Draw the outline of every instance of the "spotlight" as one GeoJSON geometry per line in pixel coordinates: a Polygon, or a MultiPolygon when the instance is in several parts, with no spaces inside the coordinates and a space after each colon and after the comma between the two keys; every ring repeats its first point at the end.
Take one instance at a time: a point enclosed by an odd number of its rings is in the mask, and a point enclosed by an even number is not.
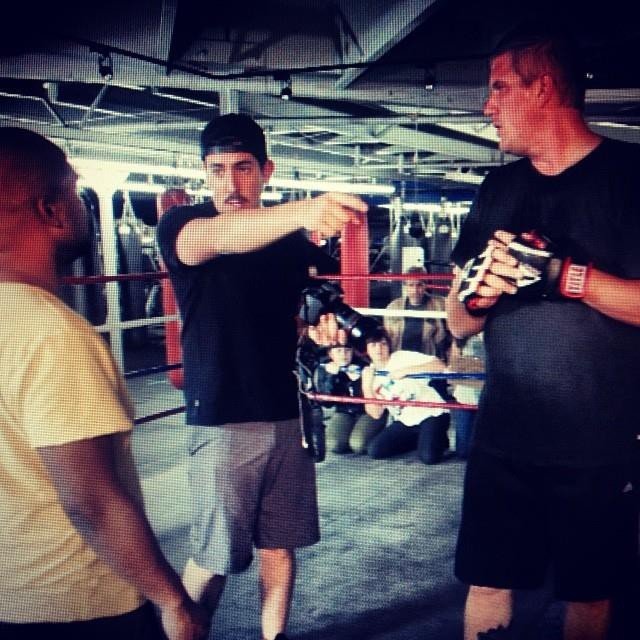
{"type": "Polygon", "coordinates": [[[434,71],[431,69],[426,69],[424,73],[424,77],[423,84],[425,91],[433,91],[435,87],[436,80],[434,71]]]}
{"type": "Polygon", "coordinates": [[[291,99],[293,95],[291,85],[291,80],[288,76],[284,81],[284,85],[281,90],[280,94],[280,98],[287,101],[291,99]]]}
{"type": "Polygon", "coordinates": [[[289,73],[285,71],[281,72],[276,72],[273,77],[275,81],[281,83],[281,88],[279,96],[283,100],[290,100],[293,96],[291,84],[291,77],[289,73]]]}
{"type": "Polygon", "coordinates": [[[113,64],[110,52],[105,53],[99,53],[98,62],[100,76],[107,82],[113,79],[113,64]]]}

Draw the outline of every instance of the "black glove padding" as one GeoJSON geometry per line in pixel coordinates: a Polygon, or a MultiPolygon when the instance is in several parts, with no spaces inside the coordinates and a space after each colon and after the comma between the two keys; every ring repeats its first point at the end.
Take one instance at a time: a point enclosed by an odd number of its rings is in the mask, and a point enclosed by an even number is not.
{"type": "Polygon", "coordinates": [[[488,246],[481,254],[469,260],[463,268],[460,285],[458,291],[457,297],[460,302],[464,304],[467,313],[475,317],[480,317],[485,315],[489,312],[489,308],[483,308],[476,306],[480,297],[477,292],[492,261],[491,254],[491,250],[488,246]]]}
{"type": "Polygon", "coordinates": [[[302,436],[305,448],[315,462],[322,462],[325,458],[326,453],[325,436],[325,427],[323,421],[323,413],[322,408],[317,402],[309,400],[307,396],[299,392],[299,406],[302,436]]]}
{"type": "Polygon", "coordinates": [[[575,257],[575,252],[563,251],[548,238],[535,231],[531,231],[520,235],[508,245],[507,252],[518,260],[518,268],[520,275],[515,283],[518,288],[517,296],[529,299],[542,298],[582,298],[591,265],[585,261],[575,257]],[[574,252],[573,256],[567,255],[574,252]]]}
{"type": "Polygon", "coordinates": [[[308,338],[302,337],[299,342],[296,354],[296,375],[299,387],[298,398],[301,430],[305,447],[315,462],[322,462],[325,457],[325,428],[323,422],[323,411],[319,403],[314,400],[310,400],[307,394],[315,391],[314,373],[318,366],[322,349],[308,338]]]}

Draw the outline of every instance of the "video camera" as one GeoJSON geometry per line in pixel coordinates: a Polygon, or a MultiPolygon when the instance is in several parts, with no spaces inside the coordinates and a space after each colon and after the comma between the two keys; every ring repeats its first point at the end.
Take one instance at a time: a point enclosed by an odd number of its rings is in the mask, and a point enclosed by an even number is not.
{"type": "MultiPolygon", "coordinates": [[[[381,325],[376,319],[362,315],[343,302],[343,290],[339,285],[324,281],[319,281],[303,290],[299,317],[307,325],[317,325],[323,314],[334,313],[339,328],[344,329],[351,342],[363,348],[367,337],[377,330],[381,325]]],[[[301,423],[305,444],[314,461],[321,462],[325,457],[325,441],[322,408],[318,402],[309,398],[306,393],[315,393],[314,372],[320,362],[321,348],[308,338],[303,338],[299,344],[296,356],[297,374],[300,390],[299,396],[301,423]]]]}
{"type": "Polygon", "coordinates": [[[366,337],[381,327],[379,321],[374,318],[361,315],[351,307],[343,302],[343,289],[338,285],[333,283],[321,281],[304,289],[302,293],[302,303],[299,315],[300,319],[307,324],[314,325],[318,324],[321,315],[333,313],[340,328],[346,331],[348,337],[359,346],[363,346],[366,337]]]}

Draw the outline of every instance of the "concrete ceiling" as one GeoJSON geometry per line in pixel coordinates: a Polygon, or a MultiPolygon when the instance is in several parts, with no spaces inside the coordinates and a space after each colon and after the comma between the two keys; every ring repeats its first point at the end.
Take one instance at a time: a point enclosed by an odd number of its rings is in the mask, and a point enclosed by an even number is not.
{"type": "Polygon", "coordinates": [[[409,185],[413,192],[447,190],[466,186],[489,167],[511,160],[497,149],[495,133],[482,114],[488,54],[505,32],[528,16],[569,23],[586,54],[590,76],[586,113],[595,131],[614,137],[640,142],[640,23],[636,1],[611,0],[592,9],[584,2],[554,0],[270,0],[219,3],[190,0],[154,0],[42,4],[25,0],[5,16],[0,28],[0,124],[31,127],[63,144],[72,156],[198,168],[197,139],[205,123],[219,112],[240,111],[253,115],[266,130],[278,177],[325,178],[409,185]],[[286,102],[279,97],[284,86],[291,86],[292,98],[286,102]]]}

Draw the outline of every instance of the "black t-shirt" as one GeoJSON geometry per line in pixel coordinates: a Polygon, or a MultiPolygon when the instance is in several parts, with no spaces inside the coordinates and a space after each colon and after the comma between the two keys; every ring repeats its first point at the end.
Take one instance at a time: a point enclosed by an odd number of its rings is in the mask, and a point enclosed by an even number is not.
{"type": "Polygon", "coordinates": [[[183,226],[193,219],[218,215],[210,203],[186,207],[175,207],[162,216],[157,228],[158,242],[174,288],[182,319],[182,341],[188,425],[212,425],[253,421],[289,419],[298,416],[297,387],[294,375],[297,332],[295,317],[299,309],[301,291],[308,283],[309,265],[316,265],[319,273],[337,272],[337,263],[305,238],[301,231],[291,234],[260,250],[243,254],[223,255],[197,266],[187,266],[180,262],[175,253],[176,239],[183,226]]]}
{"type": "MultiPolygon", "coordinates": [[[[487,380],[479,404],[476,431],[476,445],[495,454],[533,463],[589,466],[626,460],[634,455],[638,428],[636,402],[640,365],[640,329],[608,317],[577,300],[527,300],[504,295],[486,317],[485,331],[487,380]]],[[[582,254],[598,269],[624,279],[640,279],[640,207],[637,197],[637,171],[640,164],[640,146],[604,140],[592,153],[556,177],[540,175],[527,159],[493,170],[482,185],[452,257],[459,266],[480,252],[497,228],[517,233],[532,229],[539,230],[573,255],[582,254]]]]}
{"type": "MultiPolygon", "coordinates": [[[[401,340],[401,349],[405,350],[422,352],[423,347],[423,333],[425,320],[421,318],[415,318],[407,317],[404,321],[404,329],[401,340]]],[[[413,305],[406,298],[404,306],[406,310],[419,310],[421,311],[425,309],[424,303],[413,305]]]]}

